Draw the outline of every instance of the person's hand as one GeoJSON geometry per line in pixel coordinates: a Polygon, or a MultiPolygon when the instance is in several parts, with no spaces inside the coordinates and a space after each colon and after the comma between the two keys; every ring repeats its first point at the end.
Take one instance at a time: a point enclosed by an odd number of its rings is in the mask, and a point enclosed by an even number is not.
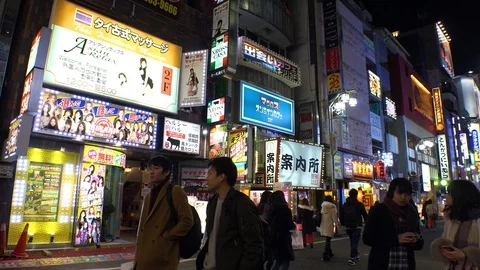
{"type": "Polygon", "coordinates": [[[461,261],[465,260],[466,256],[464,252],[457,248],[451,245],[447,246],[442,246],[441,251],[444,256],[450,261],[454,262],[461,261]]]}
{"type": "Polygon", "coordinates": [[[398,235],[398,239],[400,244],[406,244],[413,243],[417,241],[416,236],[414,233],[410,232],[406,232],[402,234],[400,234],[398,235]]]}

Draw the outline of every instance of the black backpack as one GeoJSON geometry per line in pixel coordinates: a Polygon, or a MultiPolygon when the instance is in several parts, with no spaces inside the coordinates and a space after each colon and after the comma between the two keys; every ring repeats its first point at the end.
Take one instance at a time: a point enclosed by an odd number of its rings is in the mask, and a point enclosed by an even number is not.
{"type": "MultiPolygon", "coordinates": [[[[198,214],[195,208],[190,205],[194,221],[193,225],[185,236],[180,238],[180,258],[187,259],[191,257],[199,251],[201,243],[203,236],[201,230],[201,222],[198,214]]],[[[166,195],[168,203],[172,213],[171,216],[171,224],[176,225],[178,222],[178,216],[174,206],[173,201],[172,191],[173,185],[169,184],[166,195]]]]}
{"type": "Polygon", "coordinates": [[[343,225],[348,228],[354,228],[358,227],[358,219],[359,215],[358,211],[358,207],[355,203],[351,204],[349,203],[345,203],[343,207],[343,212],[344,218],[343,225]]]}

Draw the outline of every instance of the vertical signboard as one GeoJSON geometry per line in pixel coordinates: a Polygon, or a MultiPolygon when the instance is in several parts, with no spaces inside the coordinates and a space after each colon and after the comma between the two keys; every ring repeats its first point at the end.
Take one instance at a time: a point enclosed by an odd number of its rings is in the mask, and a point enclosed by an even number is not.
{"type": "Polygon", "coordinates": [[[208,54],[208,50],[201,50],[192,52],[184,53],[183,55],[180,74],[181,78],[179,91],[180,99],[180,107],[188,107],[203,106],[205,105],[206,87],[206,79],[207,71],[206,69],[208,61],[207,56],[208,54]]]}
{"type": "Polygon", "coordinates": [[[324,36],[325,38],[327,74],[327,90],[328,94],[332,94],[342,90],[341,58],[340,41],[339,34],[340,36],[337,14],[337,0],[324,0],[323,3],[323,11],[325,30],[324,36]]]}
{"type": "Polygon", "coordinates": [[[477,123],[470,123],[469,129],[470,131],[472,149],[474,153],[472,162],[476,162],[480,161],[480,146],[479,135],[480,125],[477,123]]]}
{"type": "Polygon", "coordinates": [[[266,180],[266,185],[272,185],[276,182],[277,178],[278,168],[277,156],[279,151],[279,143],[277,139],[265,142],[265,158],[266,180]]]}
{"type": "Polygon", "coordinates": [[[51,30],[45,27],[42,27],[32,42],[31,48],[27,65],[26,74],[29,74],[32,69],[36,67],[42,69],[45,67],[46,58],[51,35],[51,30]]]}
{"type": "Polygon", "coordinates": [[[440,89],[441,88],[433,88],[432,90],[433,102],[435,119],[436,129],[439,132],[443,132],[445,128],[444,118],[442,100],[440,89]]]}
{"type": "Polygon", "coordinates": [[[438,144],[439,157],[440,169],[440,174],[441,180],[450,180],[450,174],[449,163],[447,143],[446,134],[442,134],[437,136],[438,144]]]}
{"type": "Polygon", "coordinates": [[[430,166],[424,163],[422,163],[421,166],[422,175],[423,185],[423,191],[426,192],[430,192],[431,190],[431,181],[430,166]]]}

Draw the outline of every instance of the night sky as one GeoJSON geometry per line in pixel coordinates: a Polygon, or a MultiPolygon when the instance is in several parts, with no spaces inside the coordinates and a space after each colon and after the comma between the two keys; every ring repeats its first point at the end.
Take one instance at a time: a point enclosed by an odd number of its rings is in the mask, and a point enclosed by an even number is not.
{"type": "Polygon", "coordinates": [[[437,1],[427,0],[363,0],[363,2],[373,18],[373,22],[376,27],[384,27],[393,32],[397,30],[404,31],[412,30],[420,27],[424,25],[417,14],[426,14],[425,24],[430,24],[441,20],[452,40],[451,44],[453,63],[456,75],[466,74],[470,70],[480,73],[480,0],[452,0],[448,1],[444,0],[437,1]]]}

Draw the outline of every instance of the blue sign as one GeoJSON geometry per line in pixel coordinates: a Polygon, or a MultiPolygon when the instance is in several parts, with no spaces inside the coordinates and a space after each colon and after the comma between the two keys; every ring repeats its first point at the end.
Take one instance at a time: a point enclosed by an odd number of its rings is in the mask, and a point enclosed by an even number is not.
{"type": "Polygon", "coordinates": [[[473,130],[471,134],[472,134],[473,146],[474,150],[479,150],[480,148],[478,132],[477,130],[473,130]]]}
{"type": "Polygon", "coordinates": [[[240,121],[246,123],[266,128],[272,130],[292,135],[295,135],[294,114],[294,101],[248,83],[242,81],[240,85],[240,121]]]}

